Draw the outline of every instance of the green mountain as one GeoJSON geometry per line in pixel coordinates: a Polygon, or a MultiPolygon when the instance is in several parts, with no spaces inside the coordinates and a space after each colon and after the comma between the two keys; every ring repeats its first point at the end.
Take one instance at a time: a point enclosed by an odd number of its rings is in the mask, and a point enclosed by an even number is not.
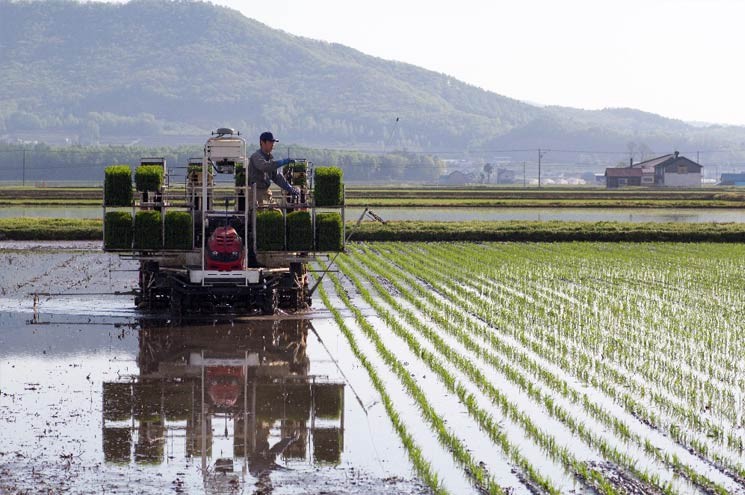
{"type": "MultiPolygon", "coordinates": [[[[591,111],[557,107],[538,107],[468,85],[452,77],[406,64],[383,60],[343,46],[295,36],[271,28],[230,9],[196,1],[135,0],[125,4],[81,3],[60,0],[21,2],[0,0],[0,136],[55,142],[65,138],[73,142],[180,144],[195,142],[193,138],[219,126],[232,126],[251,136],[270,128],[285,141],[310,146],[340,147],[367,150],[490,150],[540,147],[575,150],[624,150],[632,142],[631,148],[668,152],[673,149],[739,149],[745,141],[745,127],[699,127],[628,108],[591,111]]],[[[582,153],[562,156],[576,161],[582,153]]]]}

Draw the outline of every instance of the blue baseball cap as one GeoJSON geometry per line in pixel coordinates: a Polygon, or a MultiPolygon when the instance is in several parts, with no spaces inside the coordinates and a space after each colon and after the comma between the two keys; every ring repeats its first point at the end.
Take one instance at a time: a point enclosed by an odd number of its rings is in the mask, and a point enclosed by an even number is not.
{"type": "Polygon", "coordinates": [[[275,139],[272,133],[267,131],[268,132],[263,132],[260,136],[260,141],[264,141],[279,142],[279,140],[275,139]]]}

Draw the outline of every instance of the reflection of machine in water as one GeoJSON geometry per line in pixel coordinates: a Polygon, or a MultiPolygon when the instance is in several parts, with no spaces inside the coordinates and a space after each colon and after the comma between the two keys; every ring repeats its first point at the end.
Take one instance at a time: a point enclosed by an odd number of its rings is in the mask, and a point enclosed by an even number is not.
{"type": "Polygon", "coordinates": [[[130,379],[103,384],[103,445],[106,462],[162,463],[167,456],[201,457],[207,489],[229,492],[238,487],[247,473],[269,485],[268,474],[276,467],[278,458],[291,465],[293,460],[335,464],[339,462],[343,445],[343,384],[330,382],[327,378],[308,375],[309,363],[305,350],[310,320],[268,320],[221,326],[153,327],[144,324],[140,332],[139,375],[130,379]],[[235,465],[241,466],[240,474],[235,471],[235,465]],[[183,454],[177,451],[183,442],[183,454]]]}

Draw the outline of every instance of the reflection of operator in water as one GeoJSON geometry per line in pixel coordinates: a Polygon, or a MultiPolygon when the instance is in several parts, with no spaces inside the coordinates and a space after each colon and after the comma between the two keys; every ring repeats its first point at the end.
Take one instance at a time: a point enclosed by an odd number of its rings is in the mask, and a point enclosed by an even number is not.
{"type": "Polygon", "coordinates": [[[299,195],[301,190],[290,185],[282,174],[278,173],[278,169],[285,165],[294,163],[294,160],[290,159],[275,160],[271,153],[275,142],[278,142],[271,132],[265,132],[260,135],[260,149],[250,156],[248,167],[248,181],[249,185],[256,184],[257,194],[257,200],[258,204],[271,202],[272,195],[269,189],[272,181],[291,195],[299,195]]]}
{"type": "Polygon", "coordinates": [[[256,449],[249,455],[249,469],[252,475],[256,477],[260,477],[280,467],[276,462],[277,457],[281,455],[292,444],[300,438],[297,433],[290,437],[284,438],[270,448],[268,438],[270,433],[271,423],[262,423],[257,425],[256,436],[256,449]]]}

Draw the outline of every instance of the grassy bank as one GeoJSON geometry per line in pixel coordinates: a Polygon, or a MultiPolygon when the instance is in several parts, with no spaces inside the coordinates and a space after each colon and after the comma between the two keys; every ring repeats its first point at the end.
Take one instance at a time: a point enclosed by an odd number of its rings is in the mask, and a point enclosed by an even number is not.
{"type": "MultiPolygon", "coordinates": [[[[400,221],[383,224],[375,223],[363,223],[354,232],[352,241],[552,241],[556,242],[579,241],[641,241],[716,242],[745,242],[745,223],[641,223],[619,222],[569,222],[553,221],[549,222],[505,221],[438,222],[400,221]]],[[[0,239],[13,240],[100,240],[102,236],[101,219],[24,218],[0,219],[0,239]]],[[[347,226],[348,234],[354,227],[352,221],[347,226]]]]}
{"type": "Polygon", "coordinates": [[[21,217],[19,218],[0,218],[0,240],[102,240],[102,221],[98,219],[39,218],[35,217],[21,217]]]}
{"type": "Polygon", "coordinates": [[[361,225],[352,240],[381,241],[527,241],[531,242],[604,241],[636,241],[643,242],[654,241],[705,242],[745,242],[745,224],[731,223],[656,223],[600,222],[528,221],[495,221],[439,222],[403,221],[399,222],[389,222],[385,225],[368,223],[361,225]]]}

